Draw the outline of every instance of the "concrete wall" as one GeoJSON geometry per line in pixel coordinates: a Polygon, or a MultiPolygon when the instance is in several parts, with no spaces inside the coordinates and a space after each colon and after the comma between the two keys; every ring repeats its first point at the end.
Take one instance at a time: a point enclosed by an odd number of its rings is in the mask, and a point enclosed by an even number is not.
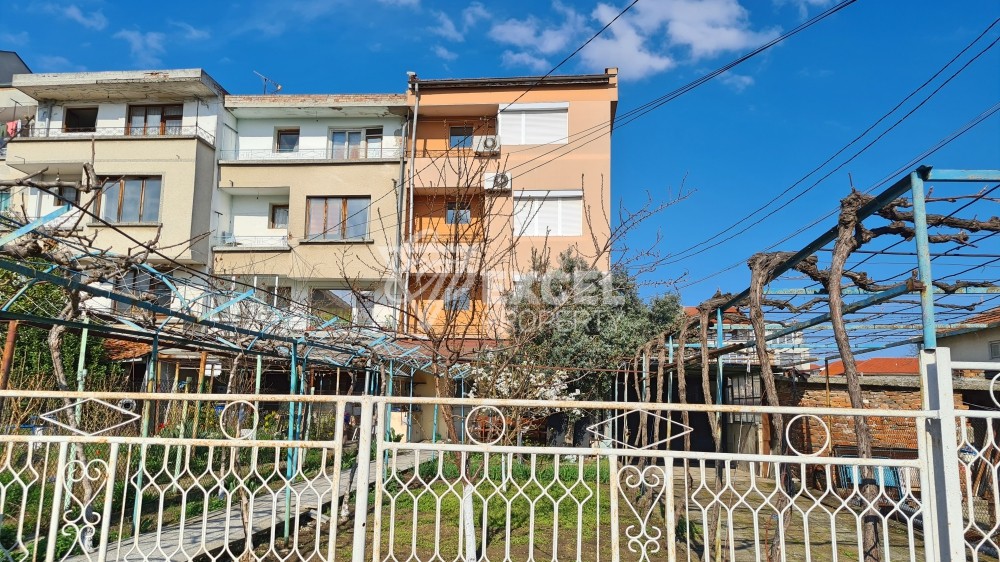
{"type": "MultiPolygon", "coordinates": [[[[160,176],[163,180],[158,224],[122,224],[121,228],[142,242],[152,240],[160,223],[163,227],[159,242],[161,246],[181,245],[195,236],[209,232],[214,182],[214,148],[197,139],[189,138],[119,138],[98,139],[93,143],[95,170],[98,176],[110,177],[131,176],[160,176]]],[[[56,171],[75,179],[82,171],[82,163],[91,160],[91,140],[59,139],[20,139],[10,144],[8,154],[39,167],[50,166],[56,171]]],[[[84,226],[99,233],[94,245],[123,252],[136,244],[89,218],[84,226]]],[[[178,260],[196,264],[208,263],[210,241],[206,239],[181,252],[178,260]]],[[[54,208],[52,196],[47,194],[31,203],[38,213],[54,208]]]]}
{"type": "MultiPolygon", "coordinates": [[[[299,151],[305,153],[309,151],[324,151],[330,148],[330,131],[334,129],[344,129],[383,128],[382,149],[399,149],[403,143],[401,135],[402,125],[398,116],[389,118],[325,119],[294,118],[272,119],[240,119],[237,126],[239,131],[238,146],[239,151],[254,151],[255,156],[263,156],[272,151],[271,158],[296,159],[296,152],[274,153],[276,131],[280,129],[299,128],[299,151]]],[[[397,153],[393,152],[391,157],[398,157],[397,153]]]]}
{"type": "MultiPolygon", "coordinates": [[[[952,361],[990,361],[989,346],[990,342],[1000,341],[1000,326],[970,333],[953,336],[938,336],[938,346],[951,348],[952,361]]],[[[991,359],[997,362],[998,359],[991,359]]]]}
{"type": "Polygon", "coordinates": [[[232,211],[231,222],[225,225],[223,229],[237,236],[284,236],[288,233],[286,228],[270,228],[270,213],[272,205],[288,205],[288,196],[248,196],[236,196],[231,198],[231,207],[232,211]]]}
{"type": "Polygon", "coordinates": [[[289,189],[289,244],[295,249],[280,259],[265,260],[258,256],[226,252],[216,253],[215,264],[217,272],[243,274],[275,272],[298,279],[384,279],[391,270],[395,253],[397,222],[395,181],[398,177],[398,162],[372,163],[362,161],[328,162],[305,165],[243,164],[225,164],[221,166],[220,184],[233,192],[246,188],[246,195],[254,195],[254,188],[280,187],[289,189]],[[305,241],[307,198],[311,196],[368,196],[373,201],[369,210],[369,239],[365,241],[305,241]]]}

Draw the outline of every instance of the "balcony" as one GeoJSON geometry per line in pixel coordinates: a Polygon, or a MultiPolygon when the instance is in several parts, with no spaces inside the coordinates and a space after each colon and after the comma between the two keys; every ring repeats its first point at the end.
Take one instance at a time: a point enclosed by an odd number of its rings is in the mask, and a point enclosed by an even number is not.
{"type": "Polygon", "coordinates": [[[91,127],[79,129],[65,129],[58,127],[51,127],[33,126],[28,129],[27,134],[23,134],[18,138],[38,139],[77,140],[94,138],[125,139],[179,138],[194,137],[199,138],[214,146],[215,142],[215,136],[199,126],[168,126],[158,129],[122,126],[114,127],[91,127]]]}
{"type": "Polygon", "coordinates": [[[227,233],[221,235],[213,238],[213,250],[218,251],[232,251],[263,250],[278,251],[289,250],[288,235],[252,236],[227,233]]]}
{"type": "Polygon", "coordinates": [[[403,149],[399,147],[368,147],[348,150],[327,148],[313,149],[301,149],[289,151],[278,151],[271,149],[257,149],[227,150],[221,151],[221,160],[229,162],[287,162],[316,161],[339,162],[374,160],[398,160],[403,154],[403,149]]]}

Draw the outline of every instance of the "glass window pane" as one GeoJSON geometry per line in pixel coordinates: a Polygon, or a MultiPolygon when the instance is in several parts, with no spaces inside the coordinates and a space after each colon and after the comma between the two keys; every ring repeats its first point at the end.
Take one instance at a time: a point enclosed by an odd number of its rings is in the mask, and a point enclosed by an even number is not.
{"type": "Polygon", "coordinates": [[[279,131],[277,136],[278,152],[293,152],[298,149],[299,137],[299,130],[286,130],[284,131],[279,131]]]}
{"type": "Polygon", "coordinates": [[[119,220],[122,222],[138,222],[140,217],[140,205],[142,186],[142,180],[134,179],[126,179],[122,196],[121,209],[119,220]]]}
{"type": "Polygon", "coordinates": [[[362,155],[361,149],[362,143],[362,133],[359,131],[348,132],[348,137],[349,151],[348,158],[360,158],[362,155]]]}
{"type": "Polygon", "coordinates": [[[370,202],[370,198],[352,198],[347,200],[347,217],[346,238],[355,239],[361,239],[366,238],[368,231],[368,210],[370,202]]]}
{"type": "Polygon", "coordinates": [[[130,126],[131,126],[130,134],[137,135],[142,135],[145,122],[145,107],[132,107],[131,112],[130,126]]]}
{"type": "Polygon", "coordinates": [[[347,136],[346,132],[340,131],[335,131],[331,133],[332,154],[332,158],[337,159],[345,159],[347,156],[347,136]]]}
{"type": "Polygon", "coordinates": [[[145,188],[143,198],[140,222],[158,222],[161,193],[161,179],[157,178],[150,178],[145,180],[145,188]]]}
{"type": "Polygon", "coordinates": [[[0,191],[0,211],[3,211],[9,209],[11,204],[11,195],[9,191],[0,191]]]}
{"type": "Polygon", "coordinates": [[[163,114],[166,116],[181,116],[183,112],[183,105],[171,105],[163,107],[163,114]]]}
{"type": "Polygon", "coordinates": [[[118,221],[118,213],[120,193],[120,183],[116,181],[105,183],[101,204],[101,218],[107,221],[114,222],[118,221]]]}
{"type": "Polygon", "coordinates": [[[326,228],[324,222],[326,199],[320,198],[309,198],[307,201],[307,212],[308,218],[307,234],[311,236],[316,236],[324,233],[326,228]]]}
{"type": "Polygon", "coordinates": [[[447,207],[446,222],[448,224],[470,224],[471,220],[471,210],[469,204],[465,203],[449,203],[447,207]]]}
{"type": "Polygon", "coordinates": [[[353,319],[353,295],[350,290],[334,289],[313,289],[311,292],[311,300],[312,312],[324,320],[329,320],[337,317],[349,322],[353,319]]]}
{"type": "Polygon", "coordinates": [[[449,146],[452,148],[472,148],[472,143],[473,127],[469,126],[464,126],[460,127],[450,127],[450,141],[449,146]]]}
{"type": "Polygon", "coordinates": [[[287,206],[274,206],[272,209],[272,221],[271,228],[287,228],[289,210],[287,206]]]}
{"type": "Polygon", "coordinates": [[[381,130],[376,130],[368,129],[366,139],[367,158],[383,158],[382,149],[382,135],[381,130]]]}
{"type": "Polygon", "coordinates": [[[162,108],[158,107],[146,107],[146,134],[150,136],[155,136],[160,134],[160,126],[161,122],[162,108]]]}

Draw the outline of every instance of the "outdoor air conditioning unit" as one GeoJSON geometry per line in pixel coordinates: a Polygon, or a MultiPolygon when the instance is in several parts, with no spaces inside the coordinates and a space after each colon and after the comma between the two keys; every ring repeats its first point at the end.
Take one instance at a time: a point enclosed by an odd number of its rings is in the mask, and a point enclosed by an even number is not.
{"type": "Polygon", "coordinates": [[[495,135],[478,135],[473,137],[473,142],[474,152],[477,154],[498,154],[500,149],[499,137],[495,135]]]}
{"type": "Polygon", "coordinates": [[[512,189],[512,175],[508,172],[502,173],[484,173],[484,179],[483,186],[486,191],[506,191],[512,189]]]}

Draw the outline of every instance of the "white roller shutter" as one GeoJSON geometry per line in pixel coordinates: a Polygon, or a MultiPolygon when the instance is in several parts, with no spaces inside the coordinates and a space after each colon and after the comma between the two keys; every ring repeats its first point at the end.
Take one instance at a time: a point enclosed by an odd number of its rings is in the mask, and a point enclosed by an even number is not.
{"type": "Polygon", "coordinates": [[[556,110],[552,111],[532,111],[524,112],[524,144],[566,144],[568,134],[568,112],[564,110],[556,110]]]}
{"type": "Polygon", "coordinates": [[[501,139],[501,145],[548,144],[566,144],[568,135],[568,104],[525,104],[517,106],[513,106],[500,112],[499,117],[498,131],[501,139]],[[547,107],[551,105],[558,107],[547,107]]]}
{"type": "Polygon", "coordinates": [[[514,236],[538,237],[549,236],[582,236],[582,197],[578,196],[562,197],[550,196],[548,197],[520,197],[515,201],[514,220],[514,236]]]}

